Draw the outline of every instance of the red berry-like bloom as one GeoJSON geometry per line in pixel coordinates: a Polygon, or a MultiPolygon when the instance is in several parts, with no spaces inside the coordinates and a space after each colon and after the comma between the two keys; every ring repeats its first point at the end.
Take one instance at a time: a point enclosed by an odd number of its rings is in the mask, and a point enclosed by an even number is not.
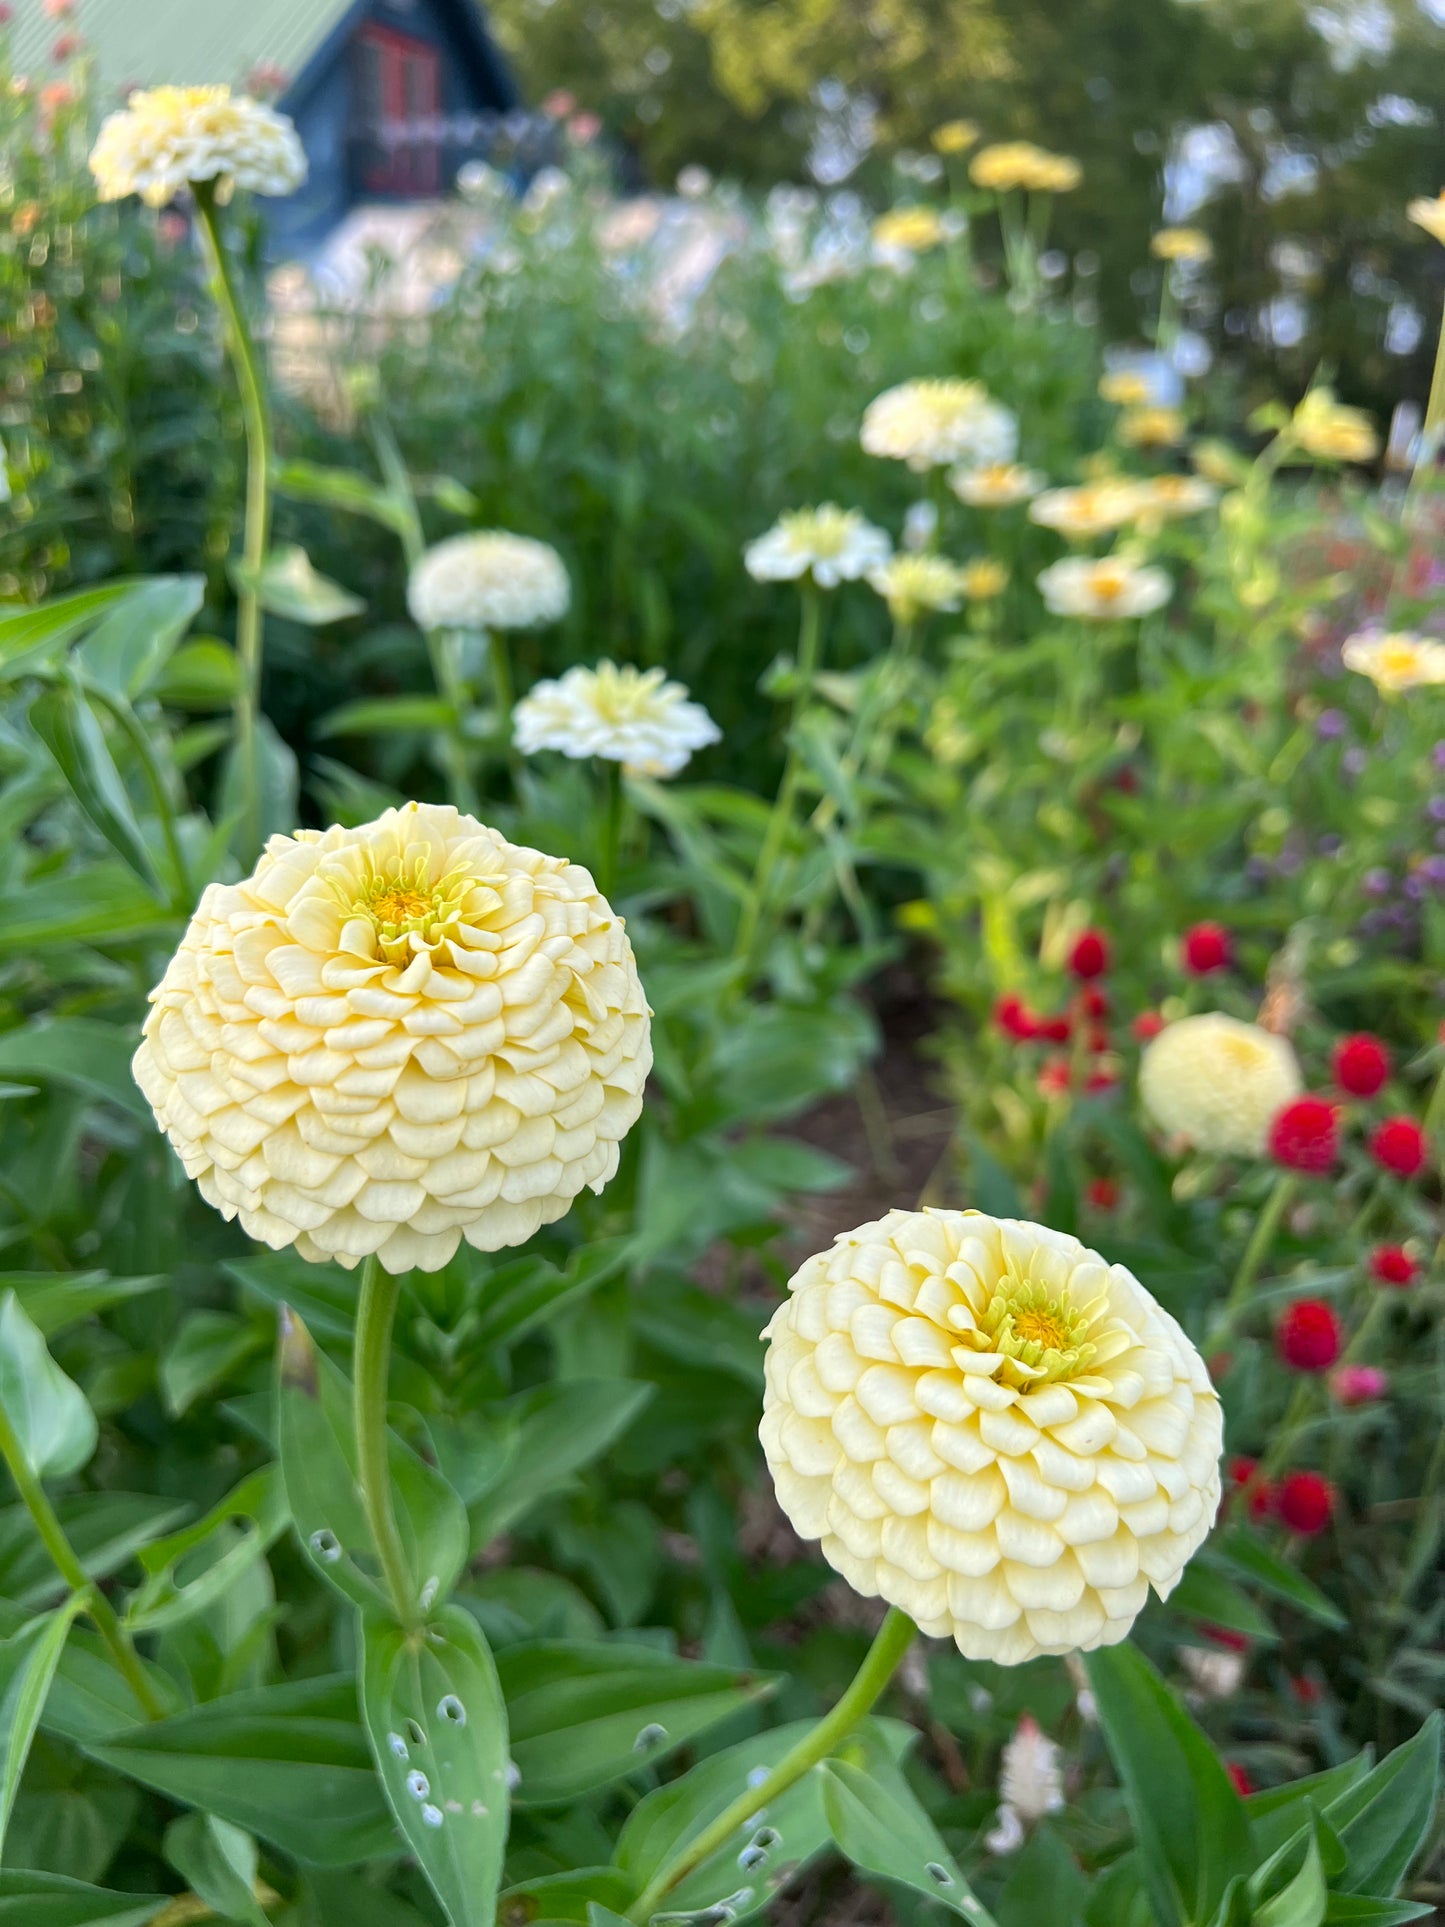
{"type": "Polygon", "coordinates": [[[1092,928],[1084,931],[1075,942],[1069,956],[1068,967],[1071,973],[1081,981],[1088,982],[1105,974],[1110,967],[1111,953],[1109,942],[1102,932],[1092,928]]]}
{"type": "Polygon", "coordinates": [[[1299,1471],[1287,1475],[1277,1486],[1274,1502],[1275,1515],[1292,1531],[1305,1536],[1317,1535],[1329,1525],[1334,1510],[1335,1492],[1330,1481],[1317,1472],[1299,1471]]]}
{"type": "Polygon", "coordinates": [[[1381,1040],[1367,1032],[1346,1037],[1336,1046],[1333,1056],[1333,1076],[1338,1088],[1349,1095],[1366,1098],[1376,1095],[1388,1081],[1391,1065],[1388,1049],[1381,1040]]]}
{"type": "Polygon", "coordinates": [[[1240,1455],[1228,1460],[1227,1472],[1233,1493],[1246,1495],[1250,1515],[1258,1521],[1268,1516],[1272,1508],[1272,1489],[1268,1480],[1262,1476],[1258,1459],[1240,1455]]]}
{"type": "Polygon", "coordinates": [[[1057,1043],[1067,1042],[1071,1035],[1072,1026],[1069,1018],[1065,1014],[1040,1019],[1036,1021],[1035,1035],[1045,1041],[1057,1043]]]}
{"type": "Polygon", "coordinates": [[[1343,1328],[1337,1313],[1328,1302],[1317,1299],[1299,1299],[1286,1309],[1276,1329],[1276,1346],[1281,1359],[1294,1370],[1313,1373],[1326,1371],[1338,1361],[1343,1345],[1343,1328]]]}
{"type": "Polygon", "coordinates": [[[1202,976],[1228,968],[1233,961],[1233,942],[1229,931],[1216,922],[1205,921],[1193,926],[1184,933],[1182,940],[1182,960],[1186,971],[1193,975],[1202,976]]]}
{"type": "Polygon", "coordinates": [[[1380,1166],[1403,1178],[1412,1178],[1420,1172],[1426,1161],[1428,1146],[1424,1131],[1415,1119],[1407,1115],[1398,1115],[1384,1120],[1375,1130],[1369,1142],[1370,1154],[1380,1166]]]}
{"type": "Polygon", "coordinates": [[[1226,1762],[1226,1771],[1237,1792],[1242,1796],[1247,1796],[1256,1790],[1247,1770],[1236,1762],[1226,1762]]]}
{"type": "Polygon", "coordinates": [[[1109,1015],[1111,1008],[1111,1000],[1107,991],[1097,984],[1089,984],[1079,992],[1078,1004],[1084,1015],[1092,1021],[1101,1021],[1109,1015]]]}
{"type": "Polygon", "coordinates": [[[1047,1097],[1066,1094],[1071,1088],[1071,1066],[1067,1057],[1054,1057],[1041,1066],[1037,1081],[1040,1092],[1047,1097]]]}
{"type": "Polygon", "coordinates": [[[1398,1288],[1411,1286],[1418,1274],[1418,1266],[1408,1251],[1401,1245],[1380,1245],[1371,1252],[1369,1260],[1370,1275],[1379,1283],[1398,1288]]]}
{"type": "Polygon", "coordinates": [[[1150,1042],[1159,1035],[1165,1026],[1165,1019],[1156,1011],[1145,1011],[1136,1016],[1132,1024],[1133,1035],[1142,1043],[1150,1042]]]}
{"type": "Polygon", "coordinates": [[[1093,1207],[1102,1211],[1111,1211],[1118,1205],[1120,1193],[1118,1183],[1110,1177],[1098,1177],[1089,1182],[1086,1192],[1087,1201],[1093,1207]]]}
{"type": "Polygon", "coordinates": [[[1287,1169],[1314,1174],[1326,1173],[1333,1165],[1337,1154],[1338,1122],[1335,1107],[1327,1100],[1305,1096],[1287,1105],[1274,1117],[1269,1134],[1269,1153],[1276,1163],[1287,1169]]]}
{"type": "Polygon", "coordinates": [[[1027,1041],[1039,1035],[1037,1023],[1023,999],[1015,995],[1008,995],[999,999],[994,1008],[994,1022],[1003,1033],[1016,1041],[1027,1041]]]}

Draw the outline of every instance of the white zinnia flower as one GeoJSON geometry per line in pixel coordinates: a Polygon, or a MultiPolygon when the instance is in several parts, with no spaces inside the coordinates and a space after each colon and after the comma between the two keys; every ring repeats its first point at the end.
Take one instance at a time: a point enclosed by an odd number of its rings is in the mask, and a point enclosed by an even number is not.
{"type": "Polygon", "coordinates": [[[966,591],[966,578],[963,570],[951,561],[932,553],[904,552],[869,572],[868,582],[886,602],[896,621],[911,623],[924,613],[957,610],[966,591]]]}
{"type": "Polygon", "coordinates": [[[1219,490],[1207,480],[1193,475],[1165,474],[1151,478],[1140,485],[1139,519],[1143,521],[1171,519],[1203,512],[1218,502],[1219,490]]]}
{"type": "Polygon", "coordinates": [[[1158,567],[1136,565],[1117,557],[1094,559],[1071,557],[1060,560],[1041,572],[1037,580],[1047,606],[1055,614],[1099,620],[1142,616],[1164,606],[1173,591],[1169,574],[1158,567]]]}
{"type": "Polygon", "coordinates": [[[218,181],[220,198],[225,199],[235,186],[270,196],[286,196],[306,179],[307,159],[291,119],[275,109],[223,86],[165,87],[133,92],[125,109],[110,115],[102,125],[88,162],[103,201],[113,201],[135,193],[151,206],[162,207],[190,183],[218,181]]]}
{"type": "Polygon", "coordinates": [[[691,701],[683,685],[666,680],[660,667],[644,671],[603,661],[594,668],[575,666],[560,679],[539,681],[513,709],[514,743],[524,755],[551,749],[575,759],[595,757],[624,764],[639,774],[668,777],[681,771],[695,750],[720,740],[721,733],[702,706],[691,701]]]}
{"type": "Polygon", "coordinates": [[[1161,1131],[1184,1138],[1197,1150],[1214,1155],[1263,1156],[1273,1117],[1303,1091],[1303,1080],[1294,1051],[1286,1038],[1218,1012],[1187,1017],[1167,1026],[1149,1045],[1140,1064],[1139,1089],[1144,1108],[1161,1131]]]}
{"type": "Polygon", "coordinates": [[[998,507],[1015,505],[1036,496],[1045,486],[1046,477],[1022,465],[1011,462],[999,462],[976,468],[959,470],[949,476],[949,484],[961,501],[974,507],[998,507]]]}
{"type": "Polygon", "coordinates": [[[860,579],[888,559],[892,546],[886,533],[868,522],[860,512],[825,503],[820,507],[784,512],[772,528],[746,546],[743,557],[747,571],[757,581],[793,581],[809,573],[818,587],[833,588],[843,581],[860,579]]]}
{"type": "Polygon", "coordinates": [[[374,1252],[389,1272],[438,1269],[464,1239],[484,1252],[518,1244],[563,1214],[584,1186],[599,1191],[617,1170],[620,1142],[639,1115],[650,1062],[649,1014],[624,926],[581,866],[519,846],[453,808],[411,803],[361,827],[272,837],[252,876],[237,885],[209,885],[152,999],[133,1073],[183,1164],[207,1200],[263,1244],[350,1267],[374,1252]]]}
{"type": "Polygon", "coordinates": [[[1352,634],[1343,645],[1342,659],[1346,667],[1371,679],[1381,691],[1393,695],[1418,686],[1445,683],[1445,642],[1407,632],[1377,633],[1352,634]]]}
{"type": "Polygon", "coordinates": [[[951,1636],[965,1656],[1007,1664],[1114,1643],[1126,1635],[1151,1588],[1166,1598],[1214,1520],[1220,1497],[1221,1408],[1201,1358],[1180,1328],[1130,1273],[1060,1232],[977,1211],[897,1210],[846,1235],[800,1267],[768,1328],[762,1440],[780,1503],[794,1526],[859,1593],[894,1603],[933,1636],[951,1636]]]}
{"type": "Polygon", "coordinates": [[[860,436],[862,448],[872,455],[905,461],[917,471],[943,465],[975,467],[1012,462],[1018,448],[1018,422],[1011,410],[990,397],[982,383],[968,379],[912,380],[881,393],[865,409],[860,436]]]}
{"type": "Polygon", "coordinates": [[[1113,531],[1136,518],[1144,499],[1143,485],[1134,480],[1113,479],[1079,486],[1053,489],[1038,495],[1028,510],[1029,518],[1040,525],[1053,528],[1071,540],[1082,541],[1113,531]]]}
{"type": "Polygon", "coordinates": [[[567,612],[571,589],[562,559],[549,544],[503,531],[478,531],[451,536],[427,550],[412,570],[406,591],[409,610],[421,629],[486,630],[526,629],[554,622],[567,612]]]}

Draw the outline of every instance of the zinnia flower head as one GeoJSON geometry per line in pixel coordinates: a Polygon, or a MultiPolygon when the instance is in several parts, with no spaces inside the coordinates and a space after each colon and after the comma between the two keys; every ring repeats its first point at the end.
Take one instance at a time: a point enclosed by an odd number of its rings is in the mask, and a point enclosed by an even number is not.
{"type": "Polygon", "coordinates": [[[964,590],[963,572],[957,565],[940,556],[925,552],[896,554],[887,562],[869,572],[868,582],[885,600],[894,619],[901,623],[912,623],[925,613],[958,610],[964,590]]]}
{"type": "Polygon", "coordinates": [[[1381,1167],[1405,1179],[1414,1178],[1423,1169],[1428,1153],[1428,1144],[1423,1129],[1412,1116],[1398,1115],[1386,1119],[1377,1126],[1369,1141],[1370,1155],[1381,1167]]]}
{"type": "Polygon", "coordinates": [[[389,1272],[445,1265],[463,1239],[481,1251],[516,1245],[563,1214],[584,1186],[599,1191],[617,1170],[620,1141],[638,1117],[651,1057],[648,1010],[624,927],[582,867],[517,845],[454,808],[410,803],[363,826],[272,837],[252,876],[237,885],[209,885],[151,1001],[133,1073],[183,1164],[207,1200],[263,1244],[349,1267],[373,1252],[389,1272]]]}
{"type": "Polygon", "coordinates": [[[1282,1361],[1298,1372],[1316,1373],[1326,1371],[1338,1361],[1344,1344],[1344,1332],[1338,1314],[1326,1300],[1303,1298],[1292,1302],[1283,1313],[1276,1328],[1276,1347],[1282,1361]]]}
{"type": "Polygon", "coordinates": [[[946,465],[973,467],[1012,462],[1017,451],[1018,427],[1014,413],[991,397],[980,382],[960,379],[914,380],[883,391],[865,409],[860,436],[862,448],[871,455],[905,461],[916,471],[946,465]]]}
{"type": "Polygon", "coordinates": [[[1150,250],[1155,257],[1165,262],[1194,263],[1206,262],[1212,257],[1213,249],[1209,236],[1199,229],[1185,226],[1177,226],[1160,229],[1151,237],[1150,250]]]}
{"type": "Polygon", "coordinates": [[[451,536],[427,550],[412,570],[407,587],[408,608],[422,630],[502,630],[527,629],[554,622],[567,612],[571,589],[562,559],[549,544],[503,531],[477,531],[451,536]]]}
{"type": "Polygon", "coordinates": [[[931,137],[933,146],[938,153],[946,155],[956,155],[965,152],[975,144],[979,138],[980,130],[975,122],[965,119],[955,119],[942,124],[934,130],[931,137]]]}
{"type": "Polygon", "coordinates": [[[996,558],[984,556],[972,559],[960,568],[960,584],[966,600],[973,601],[985,601],[998,597],[1008,585],[1009,576],[1006,566],[996,558]]]}
{"type": "Polygon", "coordinates": [[[1333,1051],[1332,1066],[1335,1082],[1341,1090],[1353,1096],[1368,1098],[1377,1094],[1388,1081],[1391,1069],[1389,1048],[1377,1037],[1368,1033],[1360,1033],[1342,1038],[1333,1051]]]}
{"type": "Polygon", "coordinates": [[[810,575],[819,587],[832,588],[846,580],[858,580],[887,561],[892,550],[888,534],[868,522],[860,512],[828,504],[817,507],[784,512],[772,528],[746,546],[744,553],[745,568],[758,581],[788,581],[810,575]]]}
{"type": "Polygon", "coordinates": [[[1334,1486],[1322,1475],[1312,1471],[1298,1471],[1289,1474],[1279,1482],[1273,1496],[1273,1512],[1289,1529],[1303,1536],[1314,1536],[1324,1531],[1333,1516],[1335,1501],[1334,1486]]]}
{"type": "Polygon", "coordinates": [[[114,201],[135,193],[152,207],[162,207],[189,184],[216,181],[218,198],[225,200],[235,186],[270,196],[286,196],[306,180],[307,160],[292,121],[273,108],[222,86],[164,87],[133,92],[126,107],[104,120],[88,161],[102,201],[114,201]]]}
{"type": "Polygon", "coordinates": [[[1195,476],[1167,474],[1153,477],[1139,485],[1138,515],[1142,521],[1157,522],[1200,513],[1212,507],[1218,500],[1218,489],[1209,482],[1195,476]]]}
{"type": "Polygon", "coordinates": [[[1398,1288],[1407,1288],[1415,1281],[1419,1271],[1416,1261],[1405,1247],[1397,1244],[1375,1246],[1370,1255],[1369,1264],[1370,1275],[1379,1283],[1398,1288]]]}
{"type": "Polygon", "coordinates": [[[1291,424],[1292,439],[1301,450],[1317,459],[1361,463],[1373,460],[1378,451],[1378,439],[1370,416],[1364,411],[1338,403],[1331,389],[1321,386],[1310,390],[1296,408],[1291,424]]]}
{"type": "Polygon", "coordinates": [[[1440,242],[1445,243],[1445,190],[1435,197],[1423,197],[1412,199],[1407,206],[1407,215],[1411,222],[1419,226],[1440,242]]]}
{"type": "Polygon", "coordinates": [[[1328,1171],[1335,1161],[1338,1147],[1338,1114],[1334,1105],[1319,1097],[1305,1096],[1291,1101],[1278,1112],[1270,1126],[1268,1148],[1272,1160],[1283,1168],[1318,1175],[1328,1171]]]}
{"type": "Polygon", "coordinates": [[[1134,564],[1121,557],[1088,558],[1069,556],[1043,570],[1037,579],[1047,607],[1055,614],[1098,620],[1130,618],[1145,615],[1165,605],[1173,591],[1170,576],[1161,568],[1134,564]]]}
{"type": "Polygon", "coordinates": [[[1229,968],[1233,961],[1233,940],[1229,931],[1218,922],[1204,921],[1186,930],[1181,941],[1182,960],[1187,973],[1197,976],[1209,975],[1229,968]]]}
{"type": "Polygon", "coordinates": [[[1112,531],[1135,519],[1146,498],[1146,485],[1130,480],[1112,479],[1078,486],[1048,490],[1034,499],[1028,511],[1030,519],[1041,525],[1053,528],[1071,540],[1087,540],[1112,531]]]}
{"type": "Polygon", "coordinates": [[[1119,420],[1117,432],[1121,441],[1131,446],[1146,448],[1171,447],[1183,439],[1186,424],[1183,412],[1174,407],[1154,405],[1127,409],[1119,420]]]}
{"type": "Polygon", "coordinates": [[[1212,1524],[1220,1498],[1221,1408],[1202,1361],[1178,1325],[1131,1275],[1072,1238],[1038,1225],[969,1211],[897,1210],[844,1236],[800,1267],[769,1326],[762,1439],[781,1505],[795,1527],[859,1593],[895,1603],[932,1636],[952,1636],[965,1656],[1015,1665],[1042,1653],[1089,1649],[1123,1639],[1152,1587],[1165,1598],[1212,1524]]]}
{"type": "Polygon", "coordinates": [[[1070,157],[1055,155],[1030,142],[1017,141],[991,145],[980,150],[969,166],[970,177],[976,185],[997,192],[1020,190],[1028,192],[1068,192],[1077,187],[1083,175],[1079,163],[1070,157]]]}
{"type": "Polygon", "coordinates": [[[1445,683],[1445,642],[1407,632],[1380,633],[1368,632],[1350,636],[1342,647],[1342,659],[1346,667],[1371,679],[1382,692],[1392,695],[1415,687],[1445,683]]]}
{"type": "Polygon", "coordinates": [[[1302,1077],[1293,1049],[1285,1038],[1218,1012],[1183,1018],[1165,1027],[1147,1048],[1140,1065],[1139,1088],[1144,1107],[1160,1130],[1186,1139],[1196,1149],[1210,1155],[1263,1156],[1271,1122],[1280,1109],[1301,1093],[1302,1077]]]}
{"type": "Polygon", "coordinates": [[[1010,506],[1028,500],[1039,493],[1045,486],[1045,477],[1016,462],[998,462],[979,467],[962,469],[949,476],[949,484],[959,499],[969,506],[980,507],[1010,506]]]}
{"type": "Polygon", "coordinates": [[[1154,392],[1153,387],[1147,375],[1136,369],[1119,369],[1106,372],[1098,382],[1098,392],[1102,399],[1118,406],[1135,407],[1149,402],[1154,392]]]}
{"type": "Polygon", "coordinates": [[[938,212],[931,206],[919,204],[892,208],[874,221],[872,232],[874,242],[881,248],[902,250],[909,253],[924,252],[940,244],[944,237],[944,227],[938,212]]]}
{"type": "Polygon", "coordinates": [[[514,745],[524,755],[552,749],[574,759],[598,758],[623,764],[640,775],[667,776],[678,774],[696,750],[720,740],[722,734],[702,706],[691,701],[684,686],[666,679],[660,667],[644,671],[603,661],[594,668],[577,665],[559,679],[539,681],[516,705],[512,714],[514,745]]]}

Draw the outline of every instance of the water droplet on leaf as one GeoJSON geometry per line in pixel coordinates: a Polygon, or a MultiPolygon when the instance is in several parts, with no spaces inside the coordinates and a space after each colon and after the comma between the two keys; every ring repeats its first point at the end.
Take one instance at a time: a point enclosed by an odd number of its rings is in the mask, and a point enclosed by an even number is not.
{"type": "Polygon", "coordinates": [[[945,1867],[935,1862],[928,1862],[925,1868],[926,1874],[941,1887],[949,1887],[954,1884],[953,1876],[945,1867]]]}

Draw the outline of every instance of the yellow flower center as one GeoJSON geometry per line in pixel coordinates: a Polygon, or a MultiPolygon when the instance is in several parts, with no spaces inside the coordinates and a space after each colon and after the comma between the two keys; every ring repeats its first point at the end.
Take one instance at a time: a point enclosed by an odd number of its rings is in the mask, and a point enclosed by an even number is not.
{"type": "Polygon", "coordinates": [[[1127,579],[1121,572],[1100,570],[1094,573],[1091,585],[1093,593],[1100,601],[1111,602],[1123,595],[1127,587],[1127,579]]]}
{"type": "Polygon", "coordinates": [[[1068,1340],[1062,1320],[1049,1312],[1032,1308],[1019,1314],[1014,1321],[1015,1334],[1024,1342],[1036,1343],[1047,1349],[1061,1350],[1066,1347],[1068,1340]]]}
{"type": "Polygon", "coordinates": [[[1389,675],[1398,676],[1414,674],[1419,662],[1419,651],[1412,643],[1393,641],[1385,644],[1380,651],[1378,665],[1380,670],[1389,675]]]}
{"type": "Polygon", "coordinates": [[[432,906],[429,899],[417,891],[398,887],[388,890],[384,890],[372,898],[369,911],[379,924],[400,924],[409,920],[425,917],[432,906]]]}
{"type": "Polygon", "coordinates": [[[974,1331],[964,1338],[974,1349],[1001,1354],[1005,1361],[997,1375],[999,1382],[1025,1392],[1032,1385],[1066,1381],[1088,1370],[1098,1349],[1087,1338],[1100,1304],[1078,1309],[1067,1296],[1043,1285],[1010,1273],[999,1279],[974,1331]]]}

